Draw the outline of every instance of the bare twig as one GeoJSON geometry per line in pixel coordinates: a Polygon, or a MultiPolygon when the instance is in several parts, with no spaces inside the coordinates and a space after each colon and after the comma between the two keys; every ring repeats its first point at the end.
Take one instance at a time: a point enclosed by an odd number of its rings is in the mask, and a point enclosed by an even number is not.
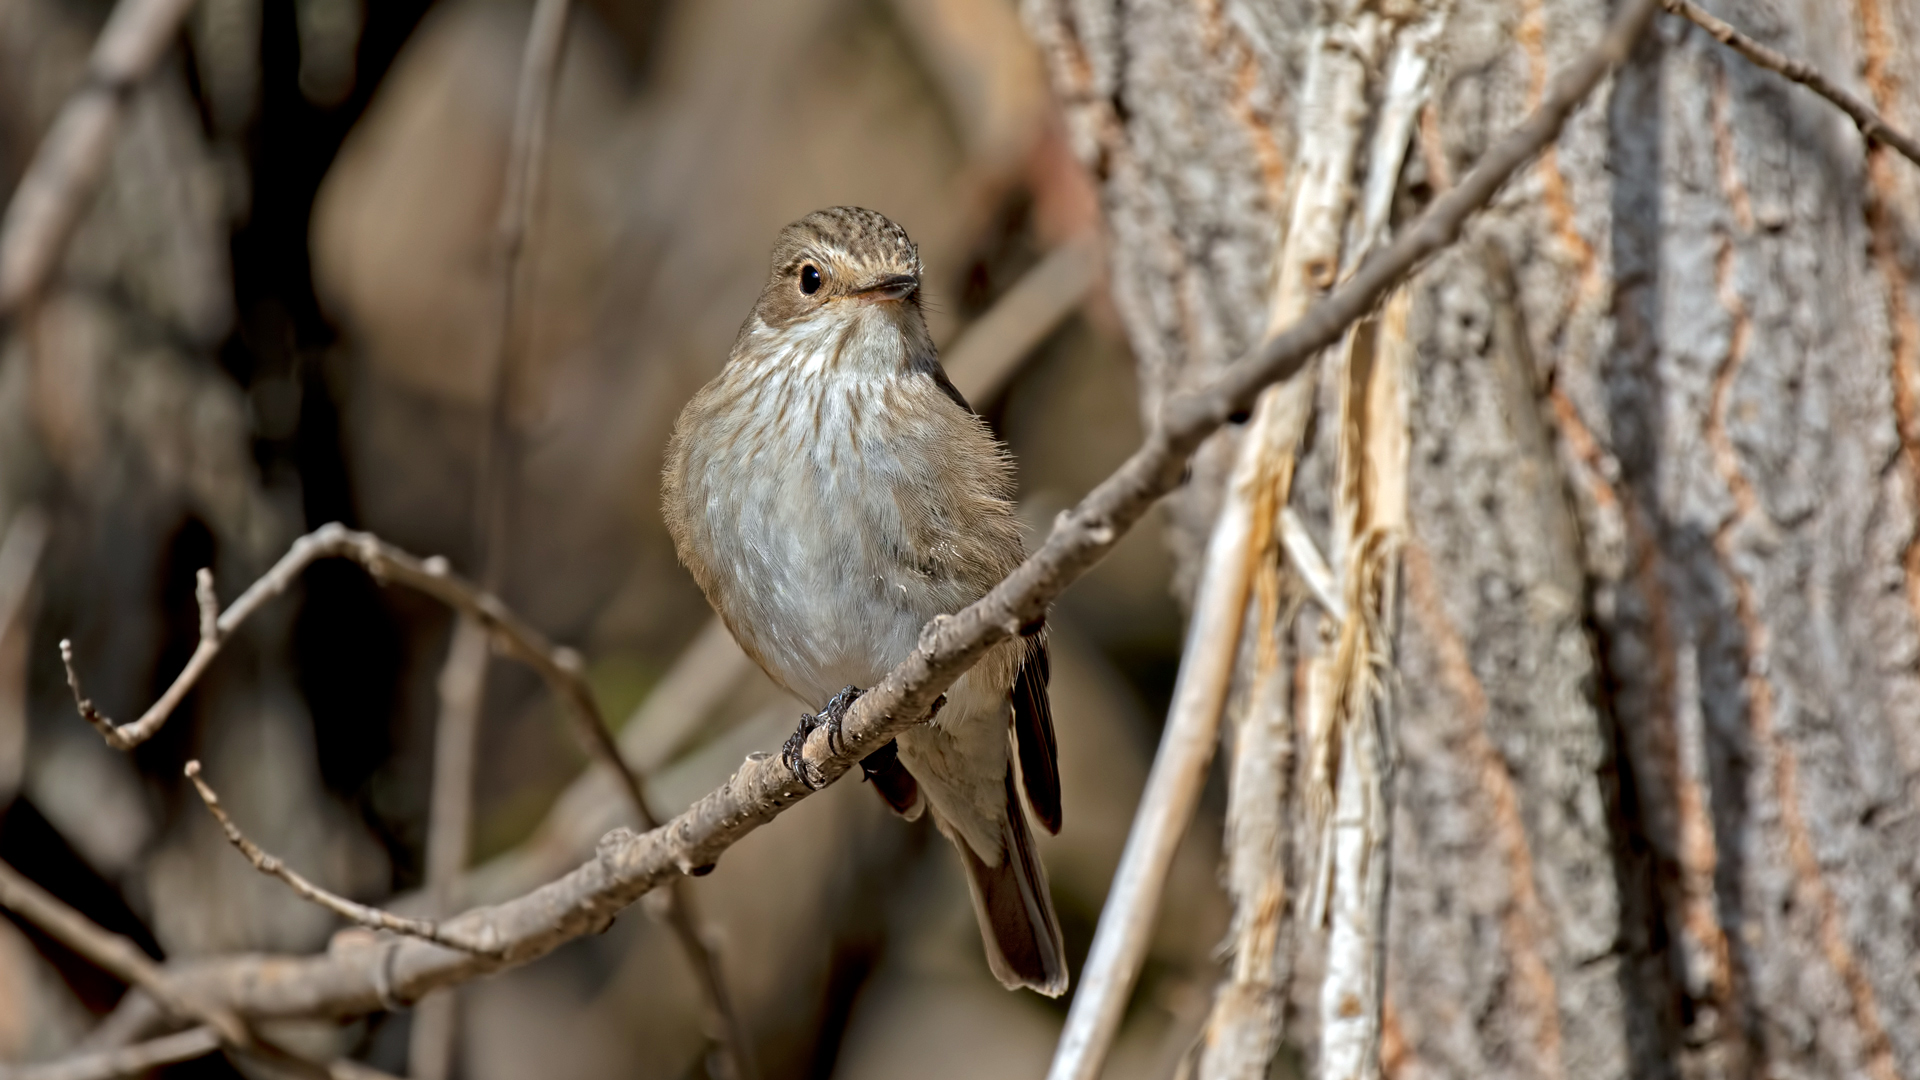
{"type": "Polygon", "coordinates": [[[166,1065],[192,1060],[214,1052],[222,1047],[219,1036],[210,1027],[199,1026],[131,1046],[80,1054],[41,1064],[0,1066],[0,1080],[101,1080],[144,1075],[150,1070],[166,1065]]]}
{"type": "MultiPolygon", "coordinates": [[[[1426,258],[1453,242],[1469,216],[1485,205],[1508,178],[1552,140],[1593,86],[1626,55],[1656,7],[1655,0],[1630,0],[1597,45],[1558,76],[1540,107],[1388,246],[1286,332],[1270,340],[1204,386],[1170,397],[1142,446],[1122,467],[1058,519],[1046,543],[989,593],[954,616],[938,617],[924,628],[914,651],[851,707],[832,749],[825,730],[816,731],[802,747],[811,774],[833,781],[926,714],[937,697],[990,648],[1016,634],[1121,539],[1158,499],[1179,485],[1187,457],[1234,413],[1251,407],[1262,388],[1292,374],[1369,310],[1426,258]]],[[[441,924],[451,933],[471,934],[489,925],[504,949],[504,960],[461,953],[406,939],[385,950],[342,950],[314,957],[245,956],[203,961],[179,972],[180,983],[253,1017],[342,1016],[369,1012],[508,966],[523,964],[606,925],[616,912],[667,880],[714,865],[730,846],[811,793],[776,756],[752,754],[727,781],[666,824],[639,836],[619,829],[605,837],[595,858],[525,897],[463,913],[441,924]]],[[[330,542],[343,547],[351,533],[334,526],[330,542]]],[[[427,580],[444,589],[444,576],[427,580]]]]}
{"type": "Polygon", "coordinates": [[[1661,0],[1662,5],[1671,13],[1687,19],[1755,64],[1802,85],[1825,98],[1851,118],[1865,138],[1889,146],[1916,164],[1920,164],[1920,142],[1892,125],[1864,100],[1832,82],[1811,65],[1769,48],[1688,0],[1661,0]]]}
{"type": "Polygon", "coordinates": [[[386,931],[431,942],[448,948],[482,955],[497,956],[500,950],[488,944],[469,940],[443,932],[433,921],[407,918],[348,900],[316,885],[247,838],[224,809],[216,793],[202,777],[200,763],[193,759],[185,765],[184,773],[192,782],[204,804],[220,825],[230,843],[260,872],[280,880],[301,897],[352,922],[371,929],[386,931]]]}
{"type": "Polygon", "coordinates": [[[105,173],[118,124],[134,89],[145,79],[177,34],[193,0],[118,0],[89,58],[86,81],[63,105],[16,188],[0,228],[0,315],[12,314],[41,291],[105,173]]]}
{"type": "Polygon", "coordinates": [[[670,762],[695,735],[709,714],[752,668],[752,663],[718,617],[712,617],[678,656],[670,668],[635,709],[620,732],[620,748],[628,765],[648,775],[670,762]]]}

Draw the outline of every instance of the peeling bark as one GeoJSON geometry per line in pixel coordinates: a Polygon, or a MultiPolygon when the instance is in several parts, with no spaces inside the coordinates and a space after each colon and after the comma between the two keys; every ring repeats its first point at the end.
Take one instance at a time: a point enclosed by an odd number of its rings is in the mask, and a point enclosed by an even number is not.
{"type": "MultiPolygon", "coordinates": [[[[1920,820],[1920,525],[1920,174],[1891,152],[1868,148],[1845,115],[1669,18],[1597,102],[1473,230],[1475,242],[1440,257],[1415,284],[1412,338],[1418,345],[1393,882],[1383,1067],[1395,1076],[1919,1076],[1920,820]]],[[[1114,250],[1113,285],[1141,366],[1145,408],[1236,354],[1262,330],[1300,110],[1314,5],[1137,1],[1115,10],[1080,0],[1027,4],[1081,152],[1100,176],[1114,250]]],[[[1414,206],[1459,174],[1544,91],[1549,74],[1595,38],[1610,8],[1597,0],[1457,0],[1436,55],[1435,89],[1399,197],[1414,206]]],[[[1909,131],[1919,125],[1920,9],[1881,0],[1855,0],[1846,13],[1804,0],[1724,0],[1711,10],[1764,43],[1809,62],[1909,131]]],[[[1188,591],[1232,454],[1227,435],[1204,451],[1169,520],[1188,591]]],[[[1312,530],[1324,530],[1331,437],[1323,423],[1302,466],[1297,505],[1312,530]]],[[[1303,956],[1291,1000],[1309,1013],[1319,963],[1303,956]]]]}

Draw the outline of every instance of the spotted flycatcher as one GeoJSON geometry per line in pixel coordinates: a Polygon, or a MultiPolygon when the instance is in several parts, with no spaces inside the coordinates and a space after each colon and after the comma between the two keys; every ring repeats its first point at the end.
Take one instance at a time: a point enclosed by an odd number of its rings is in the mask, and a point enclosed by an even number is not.
{"type": "MultiPolygon", "coordinates": [[[[897,224],[872,210],[840,207],[815,212],[782,229],[773,249],[769,278],[721,373],[692,399],[677,421],[665,469],[663,508],[680,557],[743,649],[780,685],[836,722],[853,698],[909,655],[925,622],[979,599],[1023,559],[1010,458],[940,367],[920,309],[921,264],[915,246],[897,224]]],[[[910,821],[925,809],[962,856],[990,967],[1003,984],[1058,996],[1069,984],[1061,932],[1015,781],[1015,753],[1027,802],[1045,828],[1058,832],[1060,800],[1044,635],[1037,633],[998,645],[948,690],[944,707],[863,763],[885,801],[910,821]]],[[[788,763],[806,783],[805,762],[789,744],[788,763]]]]}

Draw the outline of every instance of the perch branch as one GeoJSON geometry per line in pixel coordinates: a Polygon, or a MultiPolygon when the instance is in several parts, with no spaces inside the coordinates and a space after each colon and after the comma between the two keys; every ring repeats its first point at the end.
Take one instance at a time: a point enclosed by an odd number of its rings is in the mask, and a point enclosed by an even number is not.
{"type": "MultiPolygon", "coordinates": [[[[1392,242],[1287,331],[1277,335],[1204,386],[1170,397],[1140,449],[1075,507],[1059,516],[1045,544],[988,594],[958,613],[929,622],[912,653],[849,709],[834,753],[821,729],[802,747],[810,773],[832,781],[925,715],[945,688],[994,645],[1013,636],[1118,542],[1158,499],[1179,485],[1187,457],[1234,413],[1250,408],[1262,388],[1292,374],[1366,313],[1425,259],[1454,241],[1469,217],[1551,140],[1594,85],[1625,56],[1655,8],[1655,0],[1630,0],[1596,47],[1559,74],[1540,107],[1392,242]]],[[[618,829],[604,837],[595,858],[531,893],[505,903],[475,908],[442,923],[449,932],[473,935],[490,926],[503,950],[502,958],[457,953],[408,939],[382,950],[344,950],[312,957],[246,956],[202,961],[179,972],[180,983],[253,1017],[352,1016],[543,956],[568,941],[605,927],[620,910],[666,880],[714,865],[731,845],[809,795],[808,789],[772,754],[752,754],[726,782],[661,827],[640,835],[618,829]]],[[[343,548],[352,534],[334,525],[330,542],[343,548]]],[[[445,576],[421,572],[429,585],[445,590],[445,576]]],[[[369,551],[378,551],[369,537],[353,541],[369,551]]]]}
{"type": "Polygon", "coordinates": [[[1753,63],[1802,85],[1825,98],[1851,118],[1865,138],[1889,146],[1916,164],[1920,164],[1920,142],[1892,125],[1864,100],[1832,82],[1811,65],[1779,52],[1742,33],[1689,0],[1659,0],[1668,12],[1688,20],[1753,63]]]}
{"type": "Polygon", "coordinates": [[[193,0],[118,0],[90,54],[85,81],[63,105],[34,154],[11,199],[0,232],[0,315],[12,315],[41,291],[105,173],[118,125],[134,89],[146,78],[177,34],[193,0]]]}
{"type": "Polygon", "coordinates": [[[496,955],[498,950],[484,943],[465,940],[445,933],[431,921],[407,918],[348,900],[318,886],[287,866],[282,860],[264,851],[240,830],[220,802],[217,794],[203,778],[200,763],[194,759],[185,766],[184,773],[192,782],[205,806],[217,821],[231,844],[260,872],[280,880],[301,897],[350,921],[370,929],[386,931],[431,942],[452,949],[484,955],[496,955]]]}

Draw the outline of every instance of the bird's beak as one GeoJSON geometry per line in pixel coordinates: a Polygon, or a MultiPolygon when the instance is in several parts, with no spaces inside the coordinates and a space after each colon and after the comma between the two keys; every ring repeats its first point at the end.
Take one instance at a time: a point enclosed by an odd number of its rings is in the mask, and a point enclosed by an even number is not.
{"type": "Polygon", "coordinates": [[[854,295],[870,300],[901,300],[909,297],[917,291],[919,284],[917,278],[911,275],[895,274],[881,277],[855,291],[854,295]]]}

